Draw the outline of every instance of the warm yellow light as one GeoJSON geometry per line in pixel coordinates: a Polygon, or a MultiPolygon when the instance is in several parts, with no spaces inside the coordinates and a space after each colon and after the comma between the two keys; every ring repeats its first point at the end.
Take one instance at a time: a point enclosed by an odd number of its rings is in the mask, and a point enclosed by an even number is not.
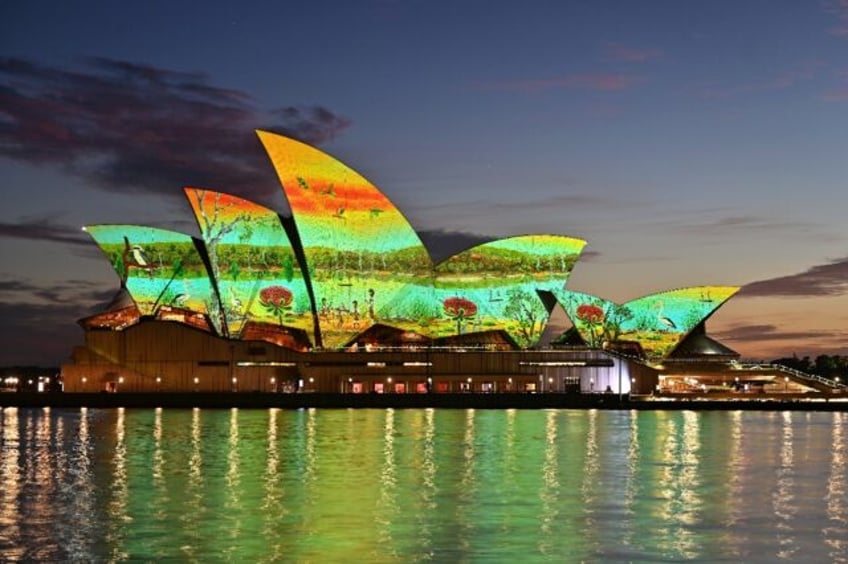
{"type": "Polygon", "coordinates": [[[237,378],[235,377],[232,378],[232,383],[235,384],[237,383],[237,378]]]}
{"type": "Polygon", "coordinates": [[[121,383],[125,382],[124,381],[124,378],[123,377],[119,377],[119,378],[118,382],[121,383]]]}
{"type": "Polygon", "coordinates": [[[271,377],[270,379],[270,383],[274,384],[276,381],[275,377],[271,377]]]}
{"type": "Polygon", "coordinates": [[[199,378],[197,377],[194,378],[194,382],[195,384],[199,383],[199,378]]]}

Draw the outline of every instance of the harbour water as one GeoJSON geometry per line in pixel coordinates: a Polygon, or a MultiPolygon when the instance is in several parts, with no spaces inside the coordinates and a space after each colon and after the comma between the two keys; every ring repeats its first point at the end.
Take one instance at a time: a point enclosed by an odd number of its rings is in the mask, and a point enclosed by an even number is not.
{"type": "Polygon", "coordinates": [[[693,559],[715,561],[848,561],[848,413],[754,412],[409,409],[405,410],[90,409],[4,408],[0,416],[0,561],[120,561],[124,560],[373,562],[444,561],[659,561],[693,559]]]}

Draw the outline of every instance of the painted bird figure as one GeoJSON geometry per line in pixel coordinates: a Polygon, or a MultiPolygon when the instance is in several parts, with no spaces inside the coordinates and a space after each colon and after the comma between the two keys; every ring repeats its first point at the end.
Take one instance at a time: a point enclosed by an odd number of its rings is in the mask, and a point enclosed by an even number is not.
{"type": "Polygon", "coordinates": [[[133,260],[136,265],[143,267],[148,266],[149,260],[142,246],[136,244],[132,246],[131,251],[133,260]]]}

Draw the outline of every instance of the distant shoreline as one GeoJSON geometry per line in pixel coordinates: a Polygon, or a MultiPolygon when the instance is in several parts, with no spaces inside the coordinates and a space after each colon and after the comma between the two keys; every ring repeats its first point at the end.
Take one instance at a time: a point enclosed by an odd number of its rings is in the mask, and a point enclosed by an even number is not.
{"type": "Polygon", "coordinates": [[[62,408],[208,408],[212,409],[243,408],[263,409],[274,408],[288,409],[321,408],[329,409],[368,408],[384,409],[388,408],[405,409],[437,408],[452,409],[583,409],[733,411],[740,410],[773,411],[848,411],[848,397],[843,395],[832,398],[801,398],[793,396],[761,395],[755,398],[731,399],[710,399],[703,396],[674,397],[662,402],[653,397],[636,398],[620,397],[615,394],[531,394],[515,393],[493,394],[457,393],[421,394],[359,394],[315,393],[287,394],[255,393],[167,393],[41,393],[20,392],[0,394],[0,408],[15,407],[37,408],[41,407],[62,408]]]}

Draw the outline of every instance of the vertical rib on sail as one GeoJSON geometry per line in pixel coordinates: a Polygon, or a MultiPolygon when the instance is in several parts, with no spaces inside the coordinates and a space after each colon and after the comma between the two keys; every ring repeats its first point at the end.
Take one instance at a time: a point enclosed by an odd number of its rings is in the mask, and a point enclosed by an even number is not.
{"type": "Polygon", "coordinates": [[[288,237],[277,213],[260,205],[229,194],[197,188],[184,188],[197,220],[221,298],[222,310],[230,338],[240,338],[247,321],[274,326],[294,327],[310,333],[313,327],[312,306],[300,267],[288,237]]]}
{"type": "Polygon", "coordinates": [[[165,306],[194,311],[208,316],[220,333],[220,326],[212,313],[218,310],[218,301],[212,286],[207,269],[192,237],[182,233],[139,225],[93,225],[85,228],[108,258],[142,315],[155,315],[160,308],[165,306]]]}
{"type": "Polygon", "coordinates": [[[432,284],[432,262],[419,237],[403,215],[382,192],[355,171],[332,157],[303,143],[259,130],[259,136],[275,168],[290,206],[300,239],[315,298],[322,343],[327,349],[340,347],[376,323],[402,327],[412,320],[416,312],[408,308],[387,308],[401,292],[428,295],[432,284]]]}

